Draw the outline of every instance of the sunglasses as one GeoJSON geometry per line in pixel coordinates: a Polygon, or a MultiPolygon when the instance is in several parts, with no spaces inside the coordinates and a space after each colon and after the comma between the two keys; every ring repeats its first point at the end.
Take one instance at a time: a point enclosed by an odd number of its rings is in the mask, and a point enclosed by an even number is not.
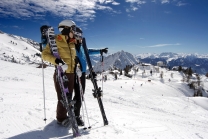
{"type": "Polygon", "coordinates": [[[74,36],[77,40],[82,39],[82,33],[75,31],[74,34],[74,36]]]}
{"type": "Polygon", "coordinates": [[[72,27],[64,26],[59,26],[58,28],[61,33],[63,30],[68,30],[66,31],[74,33],[76,30],[76,26],[70,26],[72,27]]]}

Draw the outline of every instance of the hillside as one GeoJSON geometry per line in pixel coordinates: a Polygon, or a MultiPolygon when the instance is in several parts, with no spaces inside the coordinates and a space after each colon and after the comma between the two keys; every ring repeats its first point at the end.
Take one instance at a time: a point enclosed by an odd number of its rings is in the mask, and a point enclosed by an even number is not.
{"type": "MultiPolygon", "coordinates": [[[[103,75],[98,75],[98,84],[104,90],[103,102],[109,123],[110,124],[104,127],[97,101],[92,95],[93,86],[90,80],[87,80],[85,98],[91,129],[86,131],[81,130],[82,136],[76,139],[108,139],[112,138],[117,139],[173,139],[204,139],[208,138],[207,127],[208,129],[208,98],[204,97],[192,97],[193,91],[187,85],[187,83],[181,82],[182,78],[181,72],[173,71],[160,70],[164,72],[164,79],[160,78],[158,73],[153,73],[153,76],[150,75],[148,68],[142,76],[143,67],[139,67],[139,70],[136,74],[130,73],[134,75],[132,79],[121,75],[118,80],[114,80],[114,76],[110,75],[108,71],[103,74],[108,76],[108,80],[105,82],[100,81],[103,75]],[[173,78],[170,77],[171,73],[173,73],[173,78]]],[[[49,67],[44,70],[45,75],[46,113],[47,122],[44,122],[44,114],[42,78],[42,70],[31,66],[7,62],[0,60],[0,89],[0,121],[1,125],[0,130],[0,138],[19,139],[47,139],[51,138],[64,139],[72,139],[72,130],[56,125],[55,115],[57,101],[54,87],[53,78],[54,68],[49,67]]],[[[207,78],[203,77],[204,85],[207,91],[208,87],[208,82],[207,78]]],[[[86,126],[89,126],[87,120],[85,119],[86,126]]]]}
{"type": "Polygon", "coordinates": [[[37,55],[40,54],[39,48],[39,44],[38,43],[33,41],[30,39],[25,38],[18,36],[5,33],[1,32],[0,35],[1,40],[0,43],[0,59],[5,61],[9,61],[14,63],[25,64],[36,64],[41,62],[41,60],[40,56],[37,55]]]}

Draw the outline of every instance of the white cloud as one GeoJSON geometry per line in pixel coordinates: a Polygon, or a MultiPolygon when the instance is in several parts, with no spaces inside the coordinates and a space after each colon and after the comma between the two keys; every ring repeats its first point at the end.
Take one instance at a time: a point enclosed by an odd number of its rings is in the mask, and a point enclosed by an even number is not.
{"type": "Polygon", "coordinates": [[[126,2],[134,3],[138,1],[136,0],[126,0],[126,2]]]}
{"type": "Polygon", "coordinates": [[[21,29],[23,28],[15,25],[14,26],[10,26],[17,29],[21,29]]]}
{"type": "Polygon", "coordinates": [[[165,14],[171,14],[171,11],[164,11],[165,14]]]}
{"type": "Polygon", "coordinates": [[[130,3],[130,8],[126,8],[126,12],[129,12],[138,10],[140,6],[141,5],[147,3],[143,0],[124,0],[128,3],[130,3]]]}
{"type": "Polygon", "coordinates": [[[97,10],[101,10],[114,11],[109,5],[109,4],[114,5],[119,5],[119,3],[113,0],[60,0],[56,1],[48,0],[1,0],[0,3],[0,16],[22,18],[31,18],[38,19],[43,18],[48,14],[52,14],[59,17],[71,18],[74,17],[78,20],[86,21],[86,20],[90,19],[94,19],[97,10]]]}
{"type": "Polygon", "coordinates": [[[121,4],[113,0],[106,0],[105,2],[106,4],[111,3],[113,5],[117,5],[121,4]]]}
{"type": "Polygon", "coordinates": [[[162,5],[163,4],[170,3],[170,0],[161,0],[162,5]]]}
{"type": "Polygon", "coordinates": [[[180,7],[180,6],[184,6],[188,4],[186,3],[182,3],[184,2],[179,1],[176,5],[180,7]]]}
{"type": "Polygon", "coordinates": [[[174,44],[158,44],[149,46],[141,47],[142,48],[151,48],[160,47],[173,46],[177,46],[182,45],[180,43],[176,43],[174,44]]]}
{"type": "Polygon", "coordinates": [[[128,17],[132,17],[130,18],[135,17],[130,14],[128,14],[128,17]]]}
{"type": "Polygon", "coordinates": [[[124,0],[127,2],[132,3],[136,3],[140,5],[140,4],[144,4],[147,3],[143,0],[124,0]]]}
{"type": "Polygon", "coordinates": [[[120,5],[120,3],[116,2],[112,2],[112,5],[120,5]]]}
{"type": "Polygon", "coordinates": [[[138,7],[132,6],[131,10],[135,11],[138,10],[138,7]]]}

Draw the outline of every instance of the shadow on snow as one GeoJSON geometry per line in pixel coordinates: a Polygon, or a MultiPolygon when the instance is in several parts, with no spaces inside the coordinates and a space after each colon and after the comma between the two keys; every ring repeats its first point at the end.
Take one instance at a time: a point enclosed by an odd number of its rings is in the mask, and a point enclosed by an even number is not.
{"type": "MultiPolygon", "coordinates": [[[[17,135],[13,136],[14,137],[10,137],[7,139],[41,139],[56,138],[65,139],[69,139],[73,138],[72,132],[71,128],[64,127],[57,124],[56,121],[57,120],[53,120],[52,122],[45,126],[43,130],[35,130],[27,132],[17,135]]],[[[80,128],[81,135],[88,134],[89,134],[88,131],[84,131],[81,129],[80,128]]]]}

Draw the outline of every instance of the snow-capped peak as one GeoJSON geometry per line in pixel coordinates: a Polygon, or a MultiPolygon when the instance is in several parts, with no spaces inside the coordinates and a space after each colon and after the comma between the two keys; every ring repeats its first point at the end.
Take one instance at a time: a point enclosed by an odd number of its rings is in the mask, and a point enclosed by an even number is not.
{"type": "Polygon", "coordinates": [[[110,69],[115,67],[119,69],[123,69],[127,66],[125,65],[133,65],[138,63],[139,62],[131,53],[125,52],[122,50],[118,52],[107,56],[106,58],[105,56],[103,63],[102,62],[98,62],[94,67],[94,71],[98,72],[101,71],[110,69]]]}

